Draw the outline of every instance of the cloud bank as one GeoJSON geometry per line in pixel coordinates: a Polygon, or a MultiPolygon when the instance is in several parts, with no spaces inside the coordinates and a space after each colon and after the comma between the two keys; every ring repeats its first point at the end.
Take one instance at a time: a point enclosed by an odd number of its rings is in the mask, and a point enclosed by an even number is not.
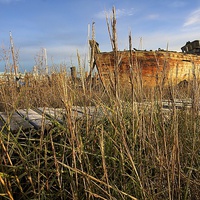
{"type": "Polygon", "coordinates": [[[189,26],[193,26],[198,25],[200,24],[200,8],[192,12],[186,20],[183,26],[185,27],[189,26]]]}

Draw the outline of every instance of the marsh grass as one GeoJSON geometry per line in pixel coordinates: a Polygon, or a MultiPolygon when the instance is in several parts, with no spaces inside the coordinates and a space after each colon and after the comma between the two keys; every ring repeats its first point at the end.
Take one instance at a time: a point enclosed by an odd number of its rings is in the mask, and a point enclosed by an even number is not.
{"type": "Polygon", "coordinates": [[[87,88],[82,89],[73,85],[66,73],[56,73],[49,78],[43,77],[38,80],[31,76],[27,78],[29,84],[18,89],[10,84],[1,86],[1,110],[11,113],[16,109],[22,108],[49,107],[62,107],[66,109],[65,121],[61,124],[53,120],[53,126],[49,131],[45,130],[25,132],[21,130],[15,134],[8,131],[5,126],[2,127],[0,136],[1,154],[0,194],[3,199],[122,199],[199,199],[200,174],[199,170],[200,162],[200,144],[199,129],[200,121],[198,107],[199,82],[186,85],[192,89],[174,87],[149,89],[141,87],[134,94],[121,91],[119,95],[106,96],[108,93],[93,90],[91,96],[87,88]],[[190,110],[186,109],[178,110],[174,107],[166,114],[161,108],[160,99],[168,97],[172,99],[190,96],[193,100],[193,106],[190,110]],[[102,111],[91,117],[87,115],[81,119],[74,119],[70,117],[73,105],[80,105],[86,107],[91,104],[102,111]],[[148,107],[133,103],[139,99],[139,103],[149,101],[148,107]]]}
{"type": "MultiPolygon", "coordinates": [[[[62,124],[51,118],[53,126],[48,130],[32,130],[26,133],[21,130],[16,133],[9,132],[4,124],[0,132],[0,150],[1,154],[0,167],[0,198],[5,199],[70,199],[76,200],[85,199],[168,199],[172,200],[183,199],[200,200],[200,149],[199,82],[195,79],[186,85],[164,87],[160,85],[154,88],[143,88],[141,77],[132,77],[132,89],[126,90],[120,88],[117,77],[110,91],[106,91],[103,87],[97,91],[94,86],[88,89],[84,77],[79,83],[74,84],[66,72],[61,71],[50,75],[49,77],[43,76],[36,78],[30,74],[25,77],[25,85],[19,89],[11,82],[1,85],[0,96],[1,110],[10,113],[19,108],[29,108],[44,107],[63,108],[67,111],[62,124]],[[192,109],[183,108],[179,110],[173,104],[171,109],[166,111],[162,109],[162,99],[169,99],[173,102],[177,98],[181,99],[192,98],[192,109]],[[92,117],[86,114],[80,119],[71,117],[72,106],[83,106],[86,110],[92,104],[98,111],[92,117]],[[140,83],[136,85],[135,80],[140,83]]],[[[118,74],[116,65],[116,75],[118,74]]]]}

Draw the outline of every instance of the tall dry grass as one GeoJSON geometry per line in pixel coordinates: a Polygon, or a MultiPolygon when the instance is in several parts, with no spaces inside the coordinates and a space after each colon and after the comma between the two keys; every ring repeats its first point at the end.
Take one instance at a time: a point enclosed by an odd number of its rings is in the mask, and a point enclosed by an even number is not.
{"type": "MultiPolygon", "coordinates": [[[[192,82],[185,87],[176,86],[148,88],[144,88],[142,84],[135,87],[128,91],[121,90],[116,76],[114,87],[111,91],[97,90],[92,87],[88,88],[83,76],[80,83],[73,84],[65,71],[61,71],[46,77],[35,78],[31,75],[27,75],[25,85],[19,89],[9,81],[5,85],[1,85],[0,94],[1,111],[5,111],[11,113],[15,110],[21,108],[52,107],[61,107],[66,109],[66,115],[61,123],[52,119],[53,126],[48,130],[32,130],[26,133],[21,130],[17,133],[13,133],[7,130],[5,124],[0,131],[0,150],[1,154],[0,167],[0,198],[5,199],[102,199],[168,199],[172,200],[183,199],[200,200],[200,139],[199,94],[200,86],[198,80],[194,78],[192,82]],[[174,100],[178,98],[192,98],[192,109],[183,108],[179,110],[173,105],[171,109],[167,111],[162,109],[161,100],[166,99],[174,100]],[[81,105],[87,110],[87,105],[93,105],[99,111],[91,116],[86,114],[80,119],[71,117],[73,105],[81,105]]],[[[132,80],[142,81],[139,75],[132,80]]],[[[117,66],[115,75],[117,76],[117,66]]]]}
{"type": "MultiPolygon", "coordinates": [[[[13,133],[6,130],[6,126],[2,127],[0,136],[1,146],[1,157],[0,194],[3,199],[47,199],[51,198],[58,199],[199,199],[199,189],[200,179],[199,166],[200,148],[199,125],[200,121],[198,107],[199,84],[196,82],[192,92],[187,94],[185,89],[168,88],[166,93],[170,92],[170,98],[175,99],[180,95],[187,96],[192,95],[194,108],[178,110],[174,106],[171,111],[166,113],[162,110],[160,102],[160,89],[154,89],[148,97],[149,102],[148,106],[134,103],[137,98],[137,94],[126,96],[121,92],[119,97],[114,95],[106,99],[100,92],[92,91],[93,95],[87,95],[87,88],[82,89],[71,84],[67,75],[63,73],[57,73],[50,84],[48,79],[41,79],[31,85],[24,86],[19,90],[15,87],[4,85],[1,89],[1,102],[3,111],[11,112],[15,109],[22,108],[33,108],[41,106],[56,107],[63,107],[66,111],[65,121],[61,124],[53,120],[53,126],[49,131],[45,130],[13,133]],[[86,107],[91,104],[100,110],[97,114],[91,117],[87,115],[81,119],[70,118],[73,105],[80,105],[86,107]]],[[[140,95],[145,92],[145,88],[141,88],[140,95]]],[[[140,103],[148,101],[140,97],[140,103]]],[[[163,88],[162,95],[166,92],[163,88]]]]}

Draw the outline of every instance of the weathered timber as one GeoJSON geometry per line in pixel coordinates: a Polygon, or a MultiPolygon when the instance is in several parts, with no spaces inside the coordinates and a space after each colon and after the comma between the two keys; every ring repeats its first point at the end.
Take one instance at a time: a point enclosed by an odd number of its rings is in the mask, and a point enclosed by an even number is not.
{"type": "Polygon", "coordinates": [[[63,123],[64,121],[65,116],[66,114],[66,110],[62,108],[54,108],[44,107],[41,107],[37,108],[37,111],[42,114],[49,118],[50,119],[58,121],[59,123],[63,123]]]}
{"type": "MultiPolygon", "coordinates": [[[[84,116],[92,117],[97,119],[101,119],[105,114],[112,115],[112,112],[107,108],[91,106],[85,107],[76,106],[72,106],[68,112],[66,109],[60,108],[56,108],[40,107],[34,110],[32,109],[20,109],[13,113],[0,112],[0,131],[8,130],[13,132],[18,132],[19,130],[26,131],[32,129],[41,130],[39,129],[48,130],[52,125],[52,120],[56,120],[57,122],[62,124],[66,122],[67,117],[71,117],[72,121],[86,117],[84,116]]],[[[139,109],[145,110],[147,111],[153,107],[157,107],[159,105],[163,113],[167,116],[175,109],[185,109],[190,110],[192,107],[192,99],[175,99],[171,100],[164,100],[161,102],[157,101],[153,102],[143,102],[139,103],[134,101],[134,107],[136,110],[139,109]]],[[[124,108],[131,105],[122,102],[124,108]]]]}
{"type": "Polygon", "coordinates": [[[23,129],[25,131],[32,129],[33,129],[33,125],[32,125],[27,121],[23,118],[16,112],[9,114],[4,112],[0,112],[0,115],[3,120],[1,124],[3,125],[3,123],[7,125],[6,126],[7,130],[9,130],[13,132],[17,132],[21,129],[23,129]]]}
{"type": "MultiPolygon", "coordinates": [[[[66,117],[69,113],[67,113],[66,109],[60,108],[41,108],[43,107],[37,109],[42,113],[43,113],[51,118],[56,120],[62,123],[63,123],[64,118],[66,118],[66,117]]],[[[82,118],[85,114],[85,110],[87,115],[92,115],[92,111],[89,110],[93,110],[92,109],[91,107],[87,107],[86,109],[84,107],[76,106],[72,106],[72,108],[67,112],[71,112],[70,113],[72,119],[82,118]]],[[[93,109],[94,110],[94,107],[93,109]]]]}
{"type": "Polygon", "coordinates": [[[182,52],[187,53],[196,54],[200,55],[200,40],[195,40],[191,42],[189,41],[185,44],[186,45],[181,48],[182,52]]]}
{"type": "Polygon", "coordinates": [[[93,117],[95,114],[96,110],[97,110],[95,106],[82,107],[80,106],[73,106],[67,111],[66,109],[62,108],[56,108],[40,107],[36,109],[36,111],[44,115],[52,120],[55,120],[61,124],[66,124],[67,126],[68,120],[70,120],[73,122],[74,122],[79,119],[82,119],[87,116],[89,117],[93,117]]]}
{"type": "Polygon", "coordinates": [[[196,76],[198,76],[200,68],[200,56],[198,55],[179,52],[159,50],[155,51],[138,50],[134,50],[130,51],[126,50],[127,51],[117,51],[117,58],[115,55],[114,51],[108,52],[95,52],[94,61],[96,65],[99,75],[101,81],[106,88],[113,84],[116,79],[116,74],[119,79],[119,84],[123,87],[130,87],[131,82],[135,85],[141,84],[149,87],[175,85],[185,80],[189,81],[193,79],[195,73],[195,78],[200,78],[196,76]],[[118,73],[116,73],[116,69],[118,73]]]}
{"type": "Polygon", "coordinates": [[[77,113],[78,116],[82,116],[86,114],[87,115],[93,116],[94,114],[97,110],[95,106],[89,106],[85,107],[77,106],[72,106],[72,111],[74,111],[76,116],[77,113]]]}
{"type": "Polygon", "coordinates": [[[162,106],[163,108],[167,108],[169,109],[175,107],[176,109],[191,108],[192,108],[192,100],[190,99],[182,99],[184,100],[176,99],[172,100],[174,101],[170,100],[166,100],[162,101],[162,106]]]}
{"type": "Polygon", "coordinates": [[[35,129],[39,129],[41,128],[48,129],[50,128],[52,124],[50,120],[46,119],[47,118],[43,115],[42,115],[31,109],[22,109],[18,110],[18,113],[24,118],[28,121],[29,121],[29,123],[33,125],[35,129]]]}

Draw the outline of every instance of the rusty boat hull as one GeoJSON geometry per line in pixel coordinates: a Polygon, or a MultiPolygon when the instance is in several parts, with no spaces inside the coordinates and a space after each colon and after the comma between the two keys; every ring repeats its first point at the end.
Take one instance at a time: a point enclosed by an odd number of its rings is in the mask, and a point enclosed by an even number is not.
{"type": "Polygon", "coordinates": [[[104,52],[95,54],[95,63],[101,80],[103,84],[107,87],[115,81],[116,71],[117,69],[118,80],[119,78],[119,84],[123,87],[129,86],[135,80],[139,80],[138,83],[140,82],[143,86],[147,86],[154,87],[161,84],[165,85],[172,85],[180,83],[182,81],[188,81],[198,76],[200,67],[200,56],[198,55],[167,51],[117,51],[117,58],[116,56],[116,52],[104,52]]]}

